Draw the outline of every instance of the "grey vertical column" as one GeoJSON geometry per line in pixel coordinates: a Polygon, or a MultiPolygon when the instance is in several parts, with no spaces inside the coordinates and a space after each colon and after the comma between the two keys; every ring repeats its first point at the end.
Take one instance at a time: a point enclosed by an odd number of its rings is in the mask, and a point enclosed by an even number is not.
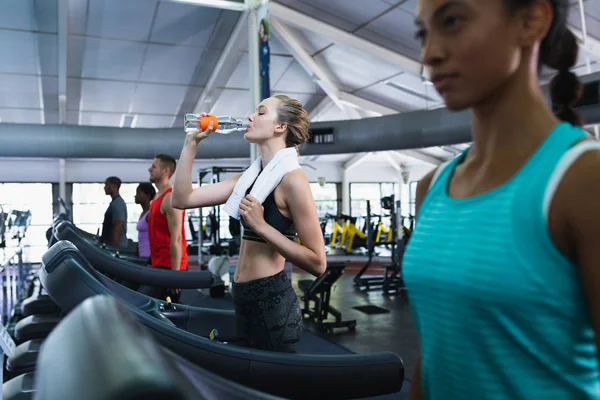
{"type": "MultiPolygon", "coordinates": [[[[67,202],[66,193],[66,159],[62,158],[58,160],[59,176],[59,196],[65,203],[67,202]]],[[[60,213],[67,213],[67,211],[62,204],[59,204],[60,213]]]]}
{"type": "MultiPolygon", "coordinates": [[[[248,56],[250,67],[249,71],[251,80],[250,89],[250,102],[251,110],[255,110],[260,103],[260,83],[259,60],[259,45],[257,40],[258,28],[258,8],[260,5],[260,0],[245,0],[245,4],[249,8],[248,23],[248,42],[249,40],[248,56]]],[[[258,158],[258,148],[256,144],[250,144],[250,157],[252,162],[258,158]]]]}

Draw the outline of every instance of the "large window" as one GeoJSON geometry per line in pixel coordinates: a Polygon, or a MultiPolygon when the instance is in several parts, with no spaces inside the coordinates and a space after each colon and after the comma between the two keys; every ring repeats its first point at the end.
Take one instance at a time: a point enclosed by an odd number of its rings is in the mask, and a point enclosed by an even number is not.
{"type": "Polygon", "coordinates": [[[324,218],[328,214],[337,215],[338,209],[338,200],[337,185],[334,183],[326,183],[322,186],[317,183],[310,183],[310,187],[316,204],[319,218],[324,218]]]}
{"type": "Polygon", "coordinates": [[[53,213],[52,204],[52,185],[48,183],[6,183],[0,185],[0,202],[4,211],[8,213],[12,210],[26,211],[31,210],[31,223],[26,233],[24,242],[25,246],[24,257],[26,262],[40,262],[42,256],[47,249],[48,242],[46,236],[46,230],[51,227],[53,213]]]}
{"type": "MultiPolygon", "coordinates": [[[[417,186],[418,182],[416,181],[411,181],[409,185],[409,205],[410,215],[415,215],[416,211],[415,212],[416,202],[416,198],[417,186]]],[[[403,215],[407,215],[404,212],[403,215]]]]}
{"type": "Polygon", "coordinates": [[[394,183],[350,183],[350,214],[353,216],[366,216],[367,212],[367,201],[370,201],[371,214],[381,214],[381,198],[393,195],[397,196],[398,184],[394,183]]]}
{"type": "MultiPolygon", "coordinates": [[[[104,193],[104,183],[75,183],[73,186],[73,193],[72,197],[73,205],[73,222],[80,228],[93,234],[101,233],[105,212],[112,199],[104,193]]],[[[123,183],[120,188],[119,192],[126,204],[128,217],[127,226],[127,237],[137,242],[138,234],[136,226],[142,211],[141,206],[136,204],[134,200],[136,189],[139,183],[123,183]]]]}

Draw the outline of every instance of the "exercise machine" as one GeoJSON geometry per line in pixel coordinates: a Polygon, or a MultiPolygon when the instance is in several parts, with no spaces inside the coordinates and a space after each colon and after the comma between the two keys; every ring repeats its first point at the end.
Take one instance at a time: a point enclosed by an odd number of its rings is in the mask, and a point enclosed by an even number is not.
{"type": "MultiPolygon", "coordinates": [[[[221,234],[221,215],[219,206],[213,206],[211,212],[205,217],[203,214],[203,208],[198,208],[199,222],[198,237],[197,241],[199,249],[198,252],[198,262],[201,267],[203,266],[203,253],[202,249],[205,241],[209,242],[209,255],[221,255],[225,253],[232,255],[232,251],[239,248],[239,242],[233,234],[236,230],[231,228],[232,223],[230,219],[230,232],[233,239],[229,240],[224,239],[221,234]],[[223,249],[227,246],[227,252],[223,249]],[[201,229],[204,224],[205,230],[201,229]],[[233,245],[233,248],[228,248],[233,245]]],[[[212,167],[199,169],[199,185],[206,181],[207,176],[211,184],[217,183],[221,181],[221,174],[235,174],[244,172],[246,167],[216,167],[212,167]]]]}
{"type": "MultiPolygon", "coordinates": [[[[363,276],[371,265],[375,249],[375,239],[373,235],[371,223],[367,226],[368,254],[368,259],[354,279],[354,286],[362,291],[369,291],[375,289],[381,289],[384,294],[401,294],[405,289],[401,275],[401,255],[403,254],[405,242],[402,233],[402,227],[397,225],[401,224],[402,219],[397,218],[400,208],[400,201],[396,201],[393,195],[381,199],[381,204],[382,210],[389,210],[391,218],[391,231],[393,240],[391,241],[392,263],[384,266],[384,273],[380,276],[363,276]]],[[[367,201],[367,213],[370,215],[371,206],[369,201],[367,201]]]]}
{"type": "Polygon", "coordinates": [[[332,333],[334,328],[347,327],[350,331],[354,331],[356,326],[356,320],[351,320],[343,321],[341,312],[330,305],[330,299],[332,287],[335,283],[342,275],[346,266],[345,262],[338,262],[334,263],[328,263],[325,273],[318,278],[313,280],[300,280],[297,285],[303,293],[302,299],[303,303],[302,313],[316,324],[320,330],[332,333]],[[330,313],[335,319],[335,321],[327,321],[330,313]],[[314,302],[314,307],[310,307],[310,302],[314,302]]]}

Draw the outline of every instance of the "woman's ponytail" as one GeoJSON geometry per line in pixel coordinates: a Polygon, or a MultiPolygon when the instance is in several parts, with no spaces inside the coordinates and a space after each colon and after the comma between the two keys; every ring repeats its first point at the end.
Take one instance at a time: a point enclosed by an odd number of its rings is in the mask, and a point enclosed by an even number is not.
{"type": "Polygon", "coordinates": [[[554,19],[550,30],[541,45],[540,54],[540,62],[558,71],[557,75],[550,81],[550,94],[553,108],[558,118],[577,126],[583,126],[583,120],[574,107],[577,102],[581,97],[583,90],[583,86],[578,77],[569,70],[576,65],[578,59],[579,47],[576,36],[566,25],[566,17],[568,10],[561,1],[553,1],[554,11],[554,19]]]}

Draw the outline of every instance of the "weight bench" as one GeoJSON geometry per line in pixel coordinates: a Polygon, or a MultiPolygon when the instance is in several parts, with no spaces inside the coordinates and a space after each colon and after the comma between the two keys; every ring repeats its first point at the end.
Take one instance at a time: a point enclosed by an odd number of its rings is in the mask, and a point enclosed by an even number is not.
{"type": "Polygon", "coordinates": [[[299,280],[298,285],[303,294],[302,299],[304,303],[302,313],[314,321],[319,329],[332,333],[334,328],[348,327],[350,331],[354,331],[356,326],[356,320],[342,321],[342,316],[341,312],[330,305],[330,300],[331,290],[335,282],[340,278],[344,271],[346,264],[345,262],[337,262],[333,263],[328,263],[325,273],[315,280],[299,280]],[[335,316],[335,322],[329,322],[326,321],[329,314],[335,316]],[[314,308],[310,308],[310,301],[314,301],[314,308]]]}

